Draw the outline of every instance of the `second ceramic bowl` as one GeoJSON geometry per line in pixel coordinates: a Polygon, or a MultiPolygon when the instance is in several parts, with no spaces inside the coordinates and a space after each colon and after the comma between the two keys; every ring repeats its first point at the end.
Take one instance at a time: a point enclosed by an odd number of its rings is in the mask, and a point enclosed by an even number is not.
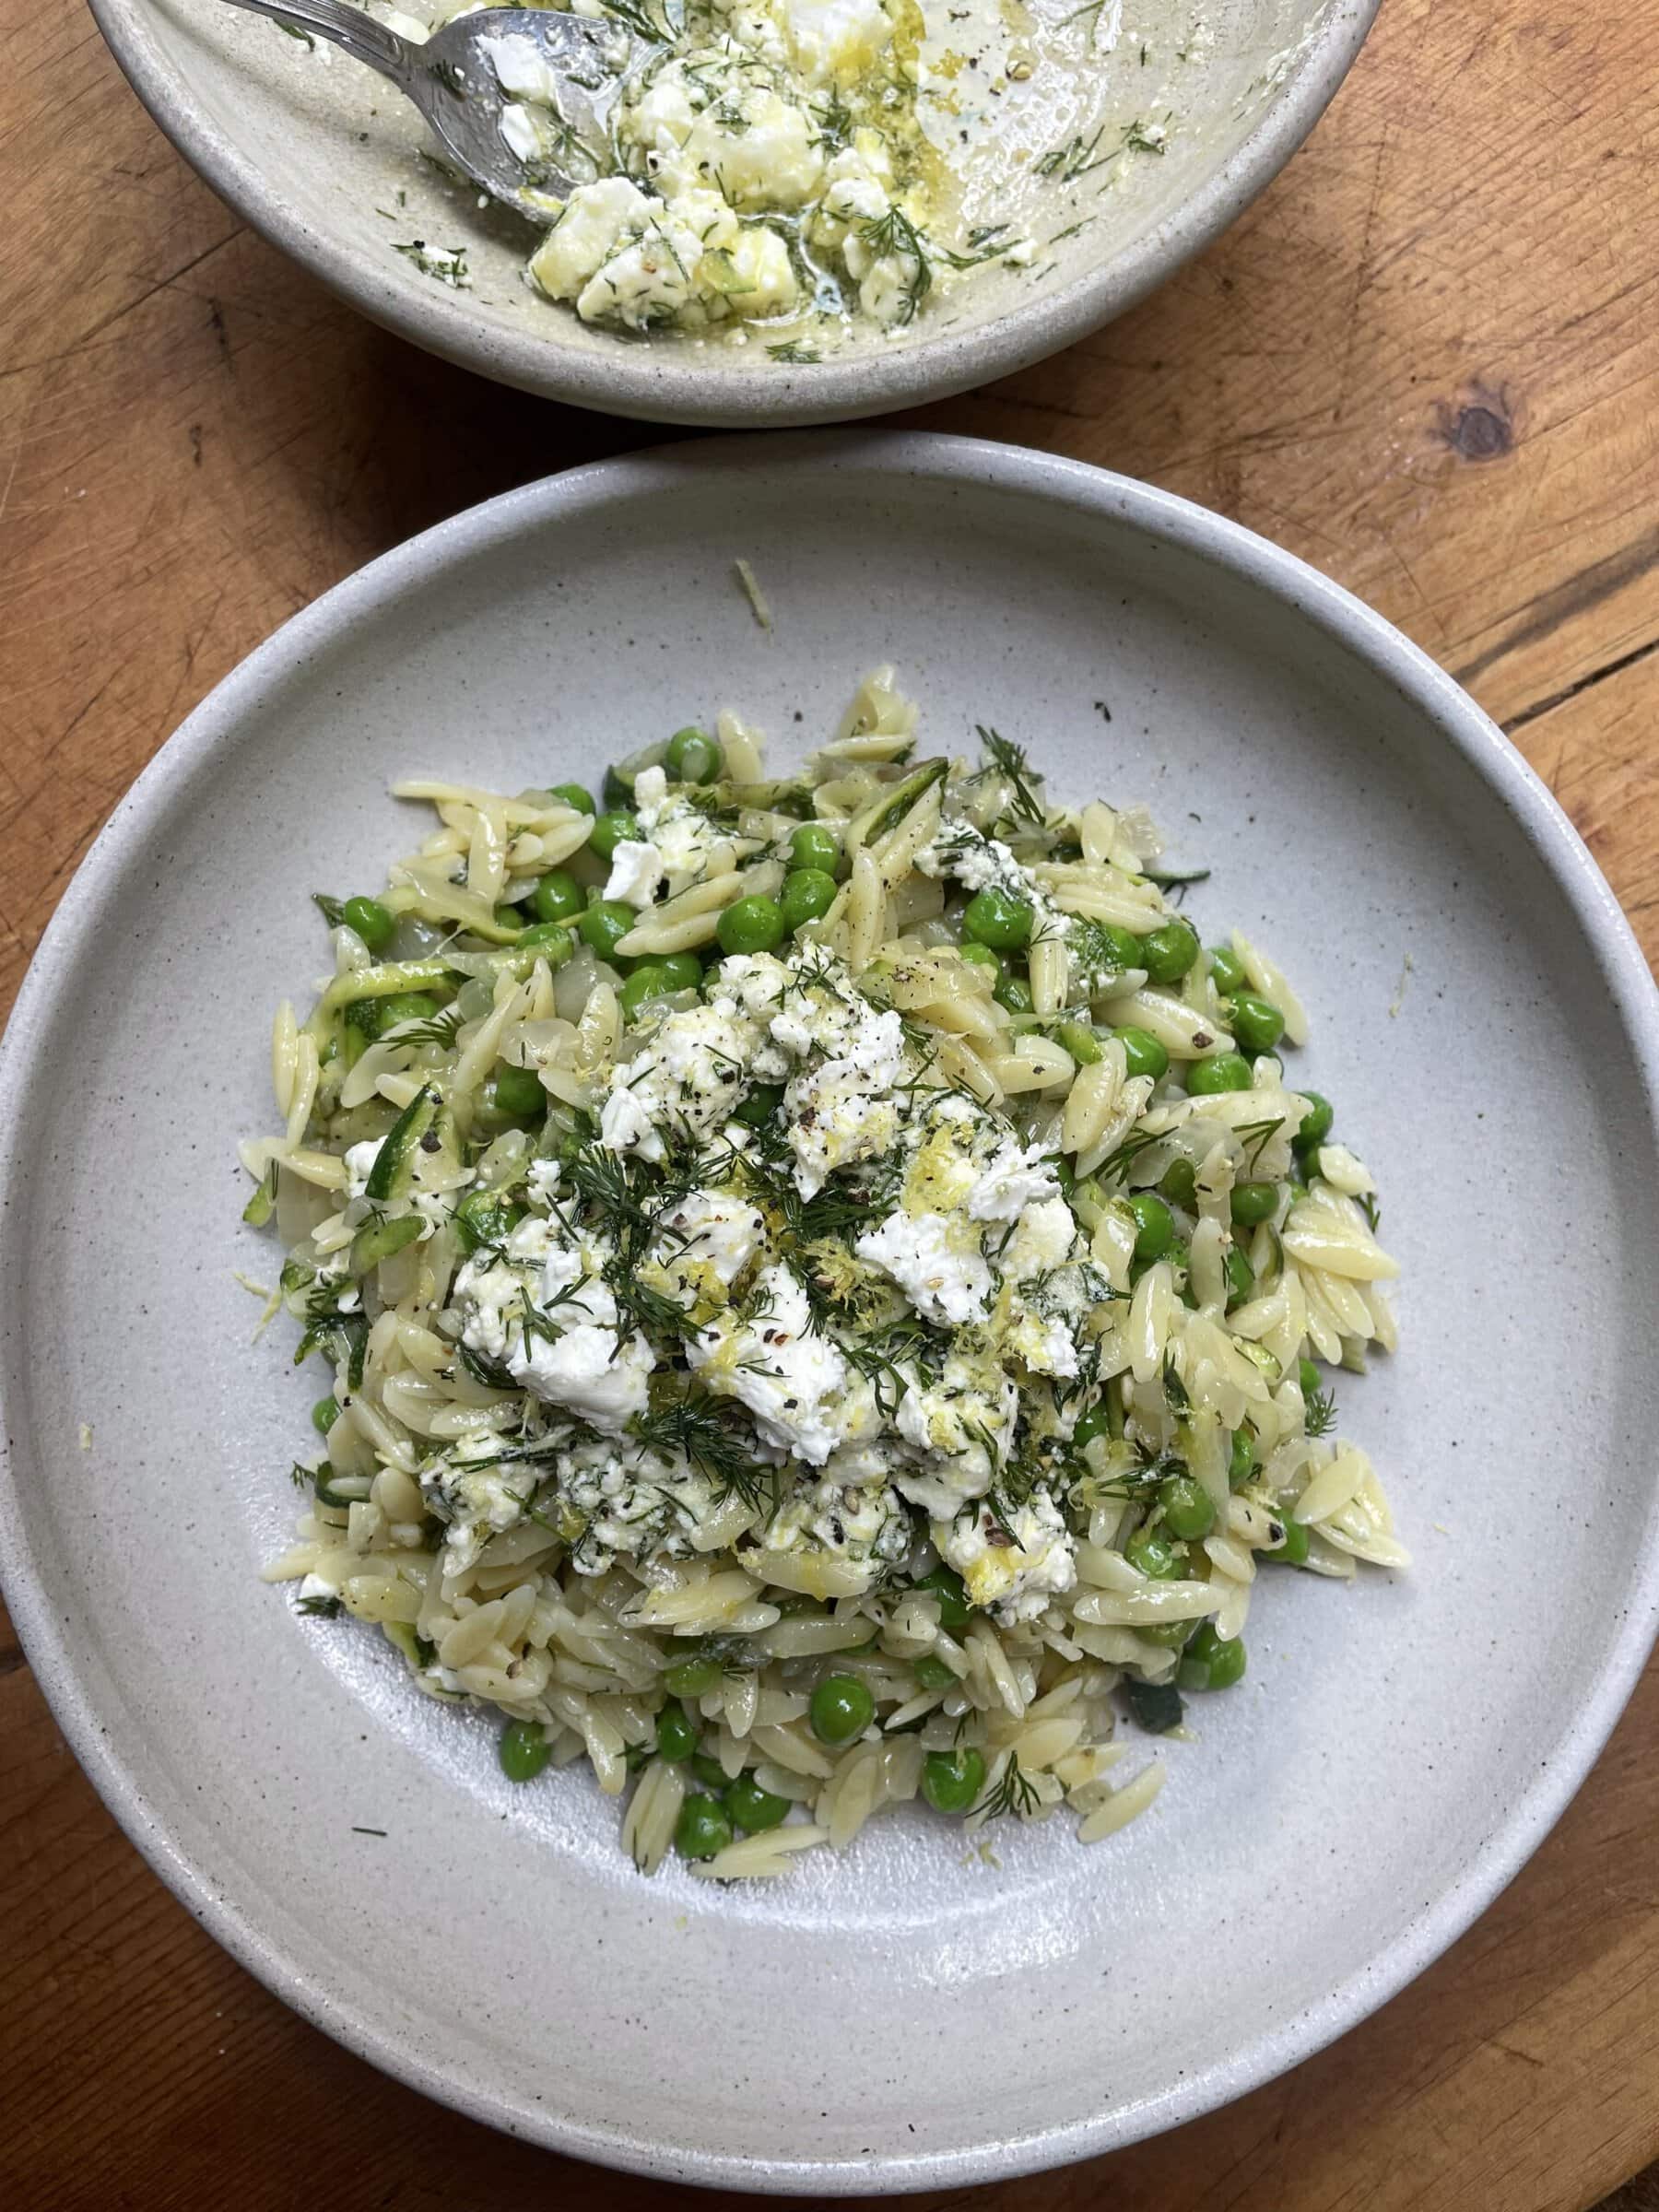
{"type": "MultiPolygon", "coordinates": [[[[1113,173],[1044,184],[1032,237],[1058,235],[1038,266],[984,268],[924,310],[905,332],[865,339],[814,367],[772,360],[764,346],[627,339],[583,324],[527,288],[522,268],[535,234],[447,189],[418,152],[429,143],[416,113],[380,78],[323,44],[312,51],[268,22],[206,0],[91,0],[100,28],[141,100],[183,155],[243,218],[365,313],[427,349],[497,381],[613,414],[677,423],[752,427],[847,419],[935,399],[1010,372],[1059,349],[1132,305],[1219,233],[1270,182],[1312,128],[1359,51],[1378,0],[1144,0],[1101,64],[1109,144],[1137,116],[1170,117],[1166,147],[1113,173]],[[452,291],[393,248],[413,235],[466,246],[473,288],[452,291]]],[[[1028,161],[1072,126],[1038,114],[1020,125],[1028,161]]]]}

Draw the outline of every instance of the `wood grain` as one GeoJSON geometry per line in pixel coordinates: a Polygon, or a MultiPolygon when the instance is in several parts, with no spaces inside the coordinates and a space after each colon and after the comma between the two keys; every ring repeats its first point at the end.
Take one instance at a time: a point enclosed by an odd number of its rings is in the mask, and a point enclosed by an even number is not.
{"type": "MultiPolygon", "coordinates": [[[[1659,4],[1543,15],[1531,0],[1391,0],[1353,76],[1304,151],[1230,234],[1133,315],[1036,370],[910,418],[1110,463],[1220,508],[1306,556],[1376,604],[1467,682],[1559,793],[1653,953],[1659,947],[1659,808],[1652,734],[1659,718],[1659,284],[1651,250],[1659,199],[1659,4]]],[[[505,394],[412,351],[358,320],[243,229],[153,131],[74,0],[45,0],[0,27],[0,159],[8,189],[0,284],[0,1007],[90,837],[135,773],[193,703],[279,621],[370,556],[510,483],[665,435],[505,394]]],[[[24,2212],[293,2206],[486,2212],[564,2195],[626,2211],[682,2194],[566,2163],[490,2134],[389,2083],[292,2017],[211,1943],[127,1847],[63,1747],[16,1643],[0,1637],[0,2204],[24,2212]]],[[[1515,1886],[1433,1971],[1340,2045],[1221,2114],[1088,2168],[922,2202],[1007,2212],[1070,2212],[1103,2198],[1134,2212],[1580,2212],[1659,2151],[1659,1676],[1652,1670],[1583,1793],[1515,1886]]]]}

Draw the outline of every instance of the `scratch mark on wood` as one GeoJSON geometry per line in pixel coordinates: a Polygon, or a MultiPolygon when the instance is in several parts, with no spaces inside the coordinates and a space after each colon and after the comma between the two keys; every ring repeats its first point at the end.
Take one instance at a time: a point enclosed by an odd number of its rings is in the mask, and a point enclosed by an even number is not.
{"type": "Polygon", "coordinates": [[[1537,596],[1528,616],[1517,628],[1452,673],[1465,687],[1507,655],[1547,637],[1564,621],[1588,610],[1642,576],[1659,561],[1659,531],[1657,527],[1631,545],[1609,554],[1574,576],[1537,596]]]}
{"type": "MultiPolygon", "coordinates": [[[[1606,680],[1647,659],[1659,651],[1659,640],[1653,640],[1611,661],[1524,709],[1506,721],[1502,726],[1511,735],[1606,680]]],[[[1555,788],[1555,776],[1546,778],[1555,788]]]]}

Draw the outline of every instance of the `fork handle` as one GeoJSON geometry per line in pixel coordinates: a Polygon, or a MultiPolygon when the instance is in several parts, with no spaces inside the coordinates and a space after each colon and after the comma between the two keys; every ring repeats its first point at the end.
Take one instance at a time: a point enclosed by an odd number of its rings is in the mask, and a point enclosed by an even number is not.
{"type": "Polygon", "coordinates": [[[336,0],[226,0],[226,4],[265,16],[285,27],[298,26],[323,37],[406,89],[418,62],[418,49],[359,8],[336,0]]]}

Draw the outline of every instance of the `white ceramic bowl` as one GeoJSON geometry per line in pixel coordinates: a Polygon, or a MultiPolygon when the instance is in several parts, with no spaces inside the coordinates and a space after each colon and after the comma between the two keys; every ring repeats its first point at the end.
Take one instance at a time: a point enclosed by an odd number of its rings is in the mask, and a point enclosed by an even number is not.
{"type": "Polygon", "coordinates": [[[0,1376],[6,1441],[0,1539],[27,1651],[80,1759],[142,1851],[235,1955],[329,2032],[422,2088],[531,2138],[662,2175],[827,2194],[971,2182],[1106,2148],[1197,2114],[1305,2055],[1386,1998],[1465,1927],[1536,1844],[1592,1762],[1638,1671],[1655,1620],[1655,1105],[1659,1033],[1653,989],[1608,888],[1544,788],[1469,700],[1379,618],[1290,558],[1228,523],[1136,484],[1013,449],[921,437],[727,441],[595,465],[505,496],[394,552],[300,615],[219,688],[156,759],[90,852],[36,957],[0,1061],[0,1376]],[[1062,1820],[999,1838],[992,1868],[921,1810],[883,1818],[844,1859],[819,1853],[784,1886],[712,1891],[673,1865],[645,1882],[617,1848],[617,1808],[576,1771],[516,1792],[496,1770],[491,1725],[425,1703],[371,1631],[304,1619],[255,1573],[286,1539],[313,1382],[230,1273],[270,1278],[272,1247],[240,1226],[235,1135],[268,1124],[267,1009],[316,974],[322,946],[309,891],[368,886],[410,835],[387,778],[427,767],[509,788],[578,773],[728,700],[771,730],[782,758],[825,729],[862,669],[887,657],[922,704],[928,744],[966,748],[977,721],[1029,742],[1061,792],[1140,795],[1214,865],[1189,910],[1208,935],[1227,919],[1275,947],[1313,1011],[1308,1070],[1382,1180],[1387,1241],[1405,1262],[1402,1351],[1339,1390],[1343,1424],[1374,1450],[1418,1567],[1347,1587],[1269,1572],[1252,1615],[1247,1682],[1198,1706],[1153,1811],[1092,1851],[1062,1820]],[[763,633],[729,571],[748,558],[776,614],[763,633]]]}
{"type": "MultiPolygon", "coordinates": [[[[986,267],[896,337],[870,340],[818,366],[784,367],[763,348],[631,342],[585,326],[526,289],[521,270],[534,234],[513,218],[486,214],[444,188],[417,159],[424,126],[389,85],[321,43],[312,53],[265,21],[206,0],[91,0],[100,28],[140,99],[182,154],[245,219],[365,313],[427,349],[502,382],[611,413],[662,421],[747,427],[830,421],[917,404],[998,378],[1057,350],[1133,304],[1220,232],[1267,184],[1312,128],[1359,50],[1378,0],[1137,0],[1132,28],[1151,56],[1147,84],[1117,78],[1126,123],[1144,97],[1175,116],[1166,155],[1134,161],[1089,225],[1064,242],[1049,274],[986,267]],[[475,289],[457,293],[426,276],[390,244],[413,234],[467,245],[475,289]]],[[[1066,203],[1049,229],[1067,228],[1078,211],[1066,203]]]]}

